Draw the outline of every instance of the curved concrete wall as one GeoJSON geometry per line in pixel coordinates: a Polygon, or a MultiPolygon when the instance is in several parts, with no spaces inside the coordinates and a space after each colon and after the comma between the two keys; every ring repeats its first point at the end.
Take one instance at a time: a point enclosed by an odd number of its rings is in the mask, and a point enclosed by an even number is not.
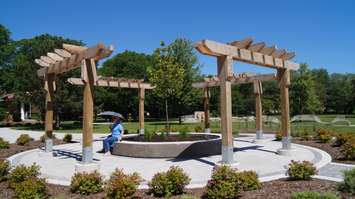
{"type": "Polygon", "coordinates": [[[208,156],[221,154],[221,139],[220,135],[216,134],[209,134],[203,133],[203,135],[211,135],[212,138],[208,140],[192,141],[170,142],[144,142],[126,141],[124,140],[115,144],[113,148],[112,154],[116,155],[134,157],[157,158],[188,158],[208,156]]]}

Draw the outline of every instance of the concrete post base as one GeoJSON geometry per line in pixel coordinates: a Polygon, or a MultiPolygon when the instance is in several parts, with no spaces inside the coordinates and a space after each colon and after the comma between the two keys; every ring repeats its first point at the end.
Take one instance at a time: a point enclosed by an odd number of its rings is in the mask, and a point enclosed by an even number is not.
{"type": "Polygon", "coordinates": [[[144,135],[144,131],[145,133],[144,129],[139,129],[139,135],[144,135]]]}
{"type": "Polygon", "coordinates": [[[48,138],[49,139],[45,139],[45,152],[49,152],[49,153],[53,151],[53,140],[48,138]]]}
{"type": "Polygon", "coordinates": [[[287,156],[291,156],[294,151],[294,149],[292,149],[291,144],[292,143],[291,140],[292,140],[291,136],[286,136],[282,137],[282,148],[281,148],[277,150],[277,154],[287,156]]]}
{"type": "Polygon", "coordinates": [[[257,130],[256,133],[256,139],[258,140],[263,139],[263,131],[261,130],[257,130]]]}
{"type": "Polygon", "coordinates": [[[100,168],[99,164],[95,163],[86,163],[78,162],[75,166],[75,172],[92,172],[96,170],[99,170],[100,168]]]}
{"type": "Polygon", "coordinates": [[[222,159],[221,163],[224,164],[233,164],[234,162],[234,156],[233,158],[234,150],[233,152],[234,147],[232,146],[222,146],[222,159]]]}
{"type": "Polygon", "coordinates": [[[206,128],[205,131],[205,133],[211,133],[211,129],[210,128],[206,128]]]}
{"type": "Polygon", "coordinates": [[[83,147],[82,152],[82,158],[81,162],[84,164],[92,163],[93,159],[93,150],[92,146],[88,147],[83,147]]]}
{"type": "Polygon", "coordinates": [[[217,166],[224,166],[222,165],[228,166],[234,168],[235,168],[239,165],[241,164],[238,162],[229,163],[225,163],[221,161],[218,162],[214,164],[217,166]]]}

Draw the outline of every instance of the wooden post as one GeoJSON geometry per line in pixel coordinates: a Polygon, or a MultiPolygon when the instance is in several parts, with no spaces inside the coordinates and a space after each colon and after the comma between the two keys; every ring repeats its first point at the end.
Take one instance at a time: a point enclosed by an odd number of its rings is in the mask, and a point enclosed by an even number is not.
{"type": "Polygon", "coordinates": [[[139,97],[139,133],[140,135],[144,135],[144,102],[145,94],[145,90],[144,88],[140,88],[138,89],[139,97]]]}
{"type": "Polygon", "coordinates": [[[95,62],[93,59],[86,59],[82,61],[82,67],[81,71],[82,73],[82,77],[84,81],[84,91],[83,96],[84,94],[83,111],[83,140],[82,163],[91,163],[93,159],[93,150],[92,146],[93,134],[93,94],[94,78],[96,74],[93,73],[97,70],[92,69],[94,68],[96,69],[95,62]]]}
{"type": "Polygon", "coordinates": [[[254,80],[254,87],[255,101],[256,105],[255,103],[256,122],[256,139],[262,139],[263,137],[263,128],[262,123],[263,125],[262,116],[262,104],[261,100],[262,88],[261,81],[257,80],[254,80]]]}
{"type": "Polygon", "coordinates": [[[290,127],[289,105],[289,95],[288,88],[290,84],[290,77],[289,70],[285,69],[279,69],[277,74],[278,76],[280,88],[281,100],[281,123],[282,143],[282,148],[277,151],[281,155],[290,155],[291,144],[290,127]]]}
{"type": "Polygon", "coordinates": [[[209,87],[205,87],[204,90],[204,99],[203,97],[204,105],[204,115],[205,131],[207,133],[211,133],[210,126],[209,109],[209,100],[210,94],[209,87]]]}
{"type": "Polygon", "coordinates": [[[220,56],[217,58],[217,62],[220,73],[219,72],[220,84],[220,99],[221,113],[220,111],[221,118],[221,122],[222,144],[222,163],[228,164],[232,164],[234,162],[233,157],[233,152],[234,148],[233,145],[232,124],[231,89],[231,82],[227,80],[228,76],[232,76],[232,71],[233,61],[231,56],[220,56]]]}
{"type": "Polygon", "coordinates": [[[45,108],[46,106],[45,125],[45,151],[48,152],[52,152],[53,142],[52,140],[53,136],[53,109],[54,89],[54,75],[52,74],[46,74],[45,79],[45,84],[44,86],[46,91],[45,108]]]}

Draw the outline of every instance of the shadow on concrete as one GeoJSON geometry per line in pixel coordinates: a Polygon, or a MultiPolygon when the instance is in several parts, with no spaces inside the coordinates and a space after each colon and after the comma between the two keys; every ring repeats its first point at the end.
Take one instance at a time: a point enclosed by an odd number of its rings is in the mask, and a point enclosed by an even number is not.
{"type": "Polygon", "coordinates": [[[243,151],[250,150],[255,150],[271,153],[276,154],[276,152],[274,151],[262,149],[260,149],[264,147],[263,146],[255,145],[254,146],[240,147],[234,147],[233,152],[243,151]]]}
{"type": "Polygon", "coordinates": [[[166,161],[175,162],[182,162],[190,160],[200,161],[199,162],[212,166],[215,166],[215,163],[201,158],[173,158],[166,161]]]}
{"type": "MultiPolygon", "coordinates": [[[[78,160],[76,161],[80,161],[82,160],[82,156],[81,151],[73,150],[58,149],[54,149],[56,150],[53,150],[53,156],[55,157],[59,157],[61,159],[67,159],[72,158],[78,160]]],[[[95,158],[92,160],[96,161],[100,161],[101,160],[95,158]]]]}

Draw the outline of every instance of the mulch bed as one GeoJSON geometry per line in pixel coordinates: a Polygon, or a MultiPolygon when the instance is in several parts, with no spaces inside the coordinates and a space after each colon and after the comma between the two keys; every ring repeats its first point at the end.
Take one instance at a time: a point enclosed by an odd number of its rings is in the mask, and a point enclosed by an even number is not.
{"type": "Polygon", "coordinates": [[[333,145],[330,143],[320,143],[317,141],[313,140],[307,141],[295,138],[293,141],[294,143],[309,146],[314,147],[322,150],[327,152],[332,157],[332,161],[335,162],[347,164],[351,164],[355,165],[355,160],[345,160],[340,152],[340,147],[331,146],[333,145]]]}
{"type": "MultiPolygon", "coordinates": [[[[0,160],[3,159],[5,159],[11,156],[21,152],[33,149],[44,147],[44,143],[40,142],[42,141],[35,140],[37,141],[31,141],[26,145],[23,146],[15,144],[10,144],[10,148],[6,149],[0,149],[0,160]]],[[[54,139],[53,142],[54,145],[63,144],[65,144],[65,142],[61,140],[57,139],[54,139]]]]}

